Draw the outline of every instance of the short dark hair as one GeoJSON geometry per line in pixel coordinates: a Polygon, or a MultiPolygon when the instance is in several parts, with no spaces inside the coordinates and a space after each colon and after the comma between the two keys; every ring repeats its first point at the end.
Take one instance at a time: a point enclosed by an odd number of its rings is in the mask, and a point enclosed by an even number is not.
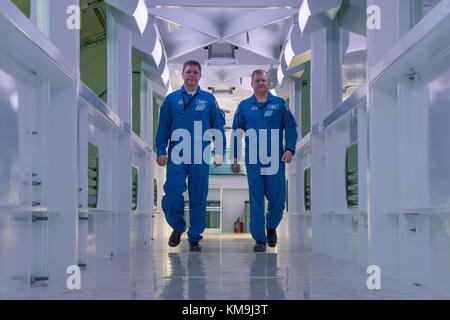
{"type": "Polygon", "coordinates": [[[201,70],[202,68],[199,62],[194,60],[188,60],[190,61],[186,61],[183,65],[183,69],[182,71],[184,72],[186,68],[190,65],[192,65],[197,66],[201,74],[201,70]]]}
{"type": "Polygon", "coordinates": [[[257,69],[255,70],[254,70],[252,74],[251,79],[253,81],[255,75],[260,74],[266,74],[268,80],[270,83],[269,75],[268,71],[261,69],[257,69]]]}

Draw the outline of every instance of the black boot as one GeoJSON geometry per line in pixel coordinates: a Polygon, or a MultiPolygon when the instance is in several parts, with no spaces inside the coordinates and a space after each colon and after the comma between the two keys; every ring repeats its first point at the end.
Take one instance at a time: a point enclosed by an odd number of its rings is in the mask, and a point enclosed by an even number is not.
{"type": "Polygon", "coordinates": [[[179,245],[181,241],[181,236],[183,232],[179,232],[174,230],[171,235],[169,239],[168,245],[171,247],[175,247],[179,245]]]}
{"type": "Polygon", "coordinates": [[[277,234],[275,229],[267,229],[267,240],[269,247],[275,247],[277,243],[277,234]]]}
{"type": "Polygon", "coordinates": [[[253,250],[255,252],[266,252],[266,244],[261,242],[257,242],[254,247],[253,250]]]}
{"type": "Polygon", "coordinates": [[[193,252],[197,252],[201,251],[201,247],[198,242],[191,242],[190,245],[190,251],[193,252]]]}

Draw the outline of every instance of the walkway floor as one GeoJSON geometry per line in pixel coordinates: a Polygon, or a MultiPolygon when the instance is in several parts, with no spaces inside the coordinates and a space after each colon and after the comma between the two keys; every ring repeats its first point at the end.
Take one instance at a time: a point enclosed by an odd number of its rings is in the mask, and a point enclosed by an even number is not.
{"type": "Polygon", "coordinates": [[[449,299],[450,295],[433,292],[421,287],[399,285],[398,281],[382,279],[382,290],[367,290],[366,282],[368,275],[361,268],[323,256],[313,255],[309,252],[299,251],[289,247],[287,241],[281,240],[276,249],[268,248],[267,253],[252,253],[253,241],[247,237],[209,235],[201,243],[204,251],[190,254],[185,237],[179,248],[168,248],[166,240],[154,241],[148,246],[135,246],[129,255],[118,256],[113,259],[89,259],[87,269],[82,272],[81,281],[81,290],[70,290],[52,285],[31,287],[18,280],[11,280],[0,282],[0,299],[197,299],[246,299],[258,300],[264,299],[449,299]]]}

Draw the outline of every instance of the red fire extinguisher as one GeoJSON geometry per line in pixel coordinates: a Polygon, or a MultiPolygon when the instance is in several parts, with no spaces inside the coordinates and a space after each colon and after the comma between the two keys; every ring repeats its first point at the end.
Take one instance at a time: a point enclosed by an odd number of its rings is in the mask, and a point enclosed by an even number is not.
{"type": "Polygon", "coordinates": [[[234,229],[235,233],[243,233],[243,224],[240,220],[240,217],[238,217],[236,221],[234,223],[234,229]]]}

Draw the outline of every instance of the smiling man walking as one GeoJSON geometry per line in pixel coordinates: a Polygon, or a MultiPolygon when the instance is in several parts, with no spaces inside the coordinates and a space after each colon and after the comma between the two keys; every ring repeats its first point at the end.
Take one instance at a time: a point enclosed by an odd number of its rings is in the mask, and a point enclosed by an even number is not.
{"type": "Polygon", "coordinates": [[[210,141],[204,141],[204,137],[208,130],[213,129],[219,130],[223,139],[218,139],[217,144],[222,140],[223,145],[215,145],[215,166],[222,165],[224,149],[226,144],[223,127],[225,123],[224,113],[219,107],[213,95],[200,89],[199,84],[201,77],[201,65],[196,61],[186,61],[183,66],[182,76],[184,83],[180,90],[175,91],[167,96],[161,108],[158,128],[156,137],[157,163],[161,166],[167,166],[166,181],[164,185],[165,194],[162,199],[162,207],[167,221],[173,230],[169,240],[169,246],[174,247],[179,245],[182,233],[186,230],[186,222],[184,216],[184,200],[183,193],[187,190],[186,179],[188,177],[190,224],[188,232],[188,238],[191,251],[202,251],[199,243],[206,226],[206,206],[208,191],[209,165],[209,157],[203,158],[204,150],[210,145],[210,141]],[[176,132],[180,132],[181,129],[187,132],[182,141],[176,141],[176,132]],[[188,148],[181,151],[182,155],[179,154],[178,144],[186,145],[187,142],[188,148]],[[200,150],[194,147],[193,139],[198,141],[200,135],[200,150]],[[180,156],[184,158],[182,162],[176,161],[180,156]]]}
{"type": "MultiPolygon", "coordinates": [[[[281,221],[285,205],[286,192],[285,179],[285,164],[291,162],[295,153],[296,143],[298,136],[296,123],[292,114],[286,106],[284,100],[269,93],[270,84],[268,74],[265,70],[258,69],[253,72],[251,84],[254,90],[254,95],[240,103],[234,117],[233,126],[233,131],[240,129],[246,132],[246,164],[250,203],[250,231],[255,242],[254,251],[266,251],[266,243],[271,247],[275,247],[277,243],[277,236],[276,229],[281,221]],[[269,166],[260,156],[269,149],[269,155],[276,163],[269,166]],[[268,212],[266,218],[264,214],[264,195],[268,200],[268,212]],[[256,140],[251,142],[248,135],[251,130],[256,140]],[[283,149],[283,132],[285,132],[286,145],[283,149]],[[274,166],[276,170],[267,170],[274,166]],[[252,157],[256,160],[252,164],[252,157]]],[[[233,157],[232,162],[232,170],[235,174],[240,172],[238,161],[236,141],[232,138],[233,157]]]]}

